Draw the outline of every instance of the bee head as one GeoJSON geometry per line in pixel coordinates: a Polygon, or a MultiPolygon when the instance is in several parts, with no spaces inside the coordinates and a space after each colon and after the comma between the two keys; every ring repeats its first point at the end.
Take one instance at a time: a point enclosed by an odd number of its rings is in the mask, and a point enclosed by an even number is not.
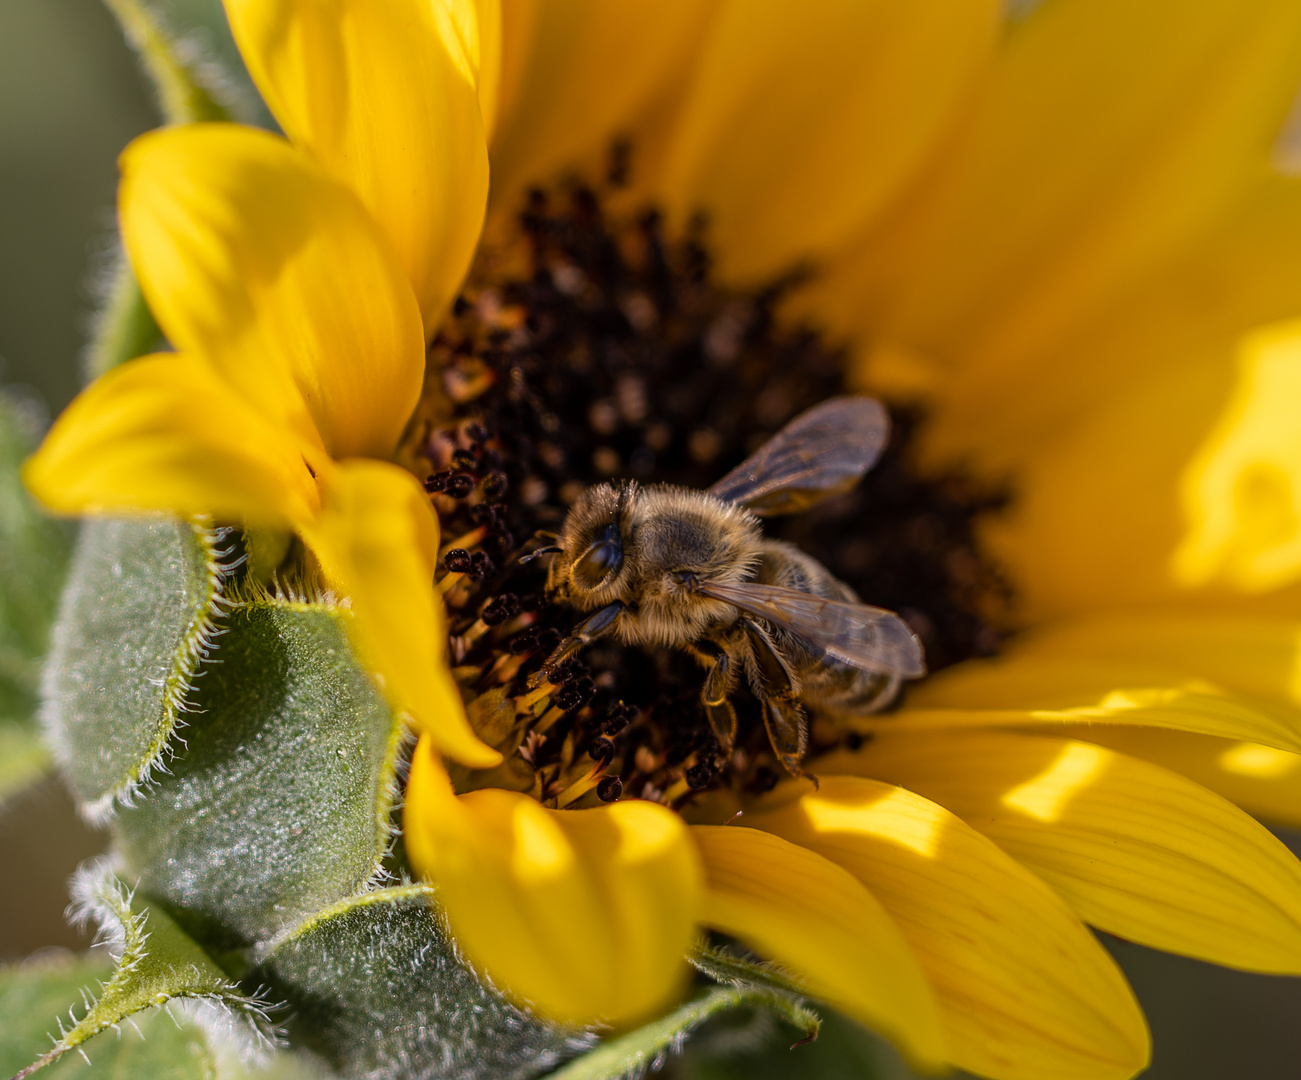
{"type": "Polygon", "coordinates": [[[567,517],[559,539],[560,553],[553,563],[549,574],[548,589],[554,599],[565,600],[582,607],[589,598],[596,604],[595,594],[601,593],[600,603],[608,602],[607,588],[615,583],[624,567],[624,527],[629,505],[636,495],[636,487],[630,483],[617,488],[609,484],[601,484],[587,489],[574,504],[567,517]]]}

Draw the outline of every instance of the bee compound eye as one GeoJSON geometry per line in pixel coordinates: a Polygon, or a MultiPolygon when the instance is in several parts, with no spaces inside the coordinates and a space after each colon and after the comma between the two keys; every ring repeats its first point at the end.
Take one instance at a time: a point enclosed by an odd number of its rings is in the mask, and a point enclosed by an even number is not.
{"type": "Polygon", "coordinates": [[[575,565],[573,573],[577,583],[587,588],[596,588],[609,576],[617,571],[621,565],[623,556],[621,545],[617,541],[603,540],[591,545],[575,565]]]}

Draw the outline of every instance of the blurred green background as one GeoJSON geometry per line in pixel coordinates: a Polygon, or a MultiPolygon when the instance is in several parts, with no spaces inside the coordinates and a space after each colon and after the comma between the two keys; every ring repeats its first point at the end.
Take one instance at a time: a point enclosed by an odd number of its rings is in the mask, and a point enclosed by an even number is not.
{"type": "MultiPolygon", "coordinates": [[[[0,382],[34,396],[53,414],[68,402],[80,382],[81,356],[97,285],[114,247],[113,208],[116,154],[129,139],[156,123],[149,93],[113,20],[97,0],[0,0],[0,382]]],[[[1301,980],[1248,976],[1110,941],[1148,1011],[1157,1050],[1148,1080],[1301,1080],[1301,980]]],[[[39,949],[85,944],[63,921],[67,879],[77,863],[102,849],[101,838],[81,825],[59,784],[51,779],[0,811],[0,961],[17,959],[39,949]]],[[[831,1063],[834,1038],[791,1055],[771,1049],[728,1074],[761,1077],[804,1075],[825,1064],[825,1077],[858,1076],[867,1063],[841,1051],[831,1063]]],[[[678,1075],[704,1077],[719,1073],[689,1053],[674,1070],[678,1075]]]]}

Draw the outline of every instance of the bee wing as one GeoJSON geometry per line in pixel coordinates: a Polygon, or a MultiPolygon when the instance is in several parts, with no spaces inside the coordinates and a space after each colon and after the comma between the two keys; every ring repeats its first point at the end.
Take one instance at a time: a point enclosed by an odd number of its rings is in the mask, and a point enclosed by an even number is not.
{"type": "Polygon", "coordinates": [[[856,668],[882,674],[918,679],[927,673],[921,642],[898,616],[886,610],[862,604],[827,599],[789,588],[751,583],[732,584],[700,582],[695,586],[700,593],[725,602],[786,630],[833,658],[856,668]]]}
{"type": "Polygon", "coordinates": [[[888,440],[890,427],[888,415],[881,403],[872,398],[844,396],[830,399],[797,416],[748,459],[707,490],[717,498],[745,506],[759,516],[797,512],[825,498],[851,489],[878,459],[888,440]]]}

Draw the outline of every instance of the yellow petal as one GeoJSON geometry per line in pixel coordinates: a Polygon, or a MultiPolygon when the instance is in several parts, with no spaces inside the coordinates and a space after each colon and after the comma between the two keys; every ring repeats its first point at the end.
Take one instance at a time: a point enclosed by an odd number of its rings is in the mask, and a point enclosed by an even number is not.
{"type": "Polygon", "coordinates": [[[206,124],[166,129],[140,137],[122,154],[119,201],[124,240],[149,304],[172,343],[214,363],[248,400],[307,440],[316,438],[334,458],[355,455],[389,456],[416,403],[423,379],[424,353],[419,318],[409,287],[380,236],[356,199],[276,136],[236,125],[206,124]]]}
{"type": "Polygon", "coordinates": [[[1150,1042],[1141,1012],[1116,964],[1051,889],[985,838],[941,807],[903,789],[865,779],[825,776],[818,792],[793,798],[803,786],[776,793],[775,808],[746,813],[747,824],[773,832],[839,864],[864,883],[895,920],[937,992],[951,1060],[960,1067],[1003,1080],[1060,1080],[1094,1078],[1126,1080],[1147,1062],[1150,1042]]]}
{"type": "Polygon", "coordinates": [[[705,864],[706,885],[702,922],[739,939],[795,974],[813,995],[826,1000],[898,1043],[915,1061],[936,1066],[946,1059],[937,1004],[924,975],[897,927],[878,902],[851,874],[815,853],[762,831],[743,827],[697,825],[691,829],[705,864]]]}
{"type": "Polygon", "coordinates": [[[953,733],[941,739],[881,734],[858,754],[839,753],[818,766],[830,773],[845,771],[897,784],[943,805],[1045,879],[1085,921],[1128,940],[1228,966],[1271,973],[1301,974],[1301,864],[1273,835],[1227,801],[1169,771],[1087,742],[1003,733],[953,733]]]}
{"type": "Polygon", "coordinates": [[[447,633],[441,602],[432,588],[438,548],[438,526],[424,491],[410,474],[391,464],[355,459],[331,471],[320,516],[303,534],[332,584],[352,600],[352,633],[363,662],[378,676],[391,703],[410,713],[416,725],[442,752],[471,767],[487,768],[501,761],[500,753],[482,744],[473,733],[446,659],[447,633]]]}
{"type": "Polygon", "coordinates": [[[523,186],[544,181],[579,160],[603,161],[613,137],[630,132],[653,102],[679,89],[715,5],[697,0],[632,0],[618,3],[596,0],[505,0],[502,9],[503,67],[500,123],[492,147],[493,201],[510,207],[523,186]]]}
{"type": "Polygon", "coordinates": [[[317,488],[299,446],[288,433],[253,409],[204,362],[183,354],[165,354],[132,360],[109,372],[83,391],[55,422],[37,453],[26,464],[23,476],[28,487],[49,510],[69,514],[169,511],[184,515],[208,515],[225,522],[272,526],[295,525],[311,518],[318,502],[317,488]]]}
{"type": "Polygon", "coordinates": [[[667,201],[681,223],[698,208],[708,213],[710,242],[726,275],[755,280],[788,270],[798,260],[816,257],[841,246],[852,233],[867,226],[895,199],[949,127],[993,50],[1004,6],[994,0],[918,0],[902,5],[883,0],[850,0],[793,7],[775,0],[731,0],[713,26],[679,120],[664,179],[667,201]]]}
{"type": "Polygon", "coordinates": [[[502,16],[500,0],[475,0],[479,46],[477,92],[487,140],[491,140],[497,117],[502,71],[502,16]]]}
{"type": "Polygon", "coordinates": [[[682,819],[662,805],[630,799],[591,810],[548,810],[526,795],[490,788],[456,798],[428,738],[421,738],[413,760],[404,813],[407,850],[417,870],[436,884],[458,944],[498,985],[552,1019],[570,1023],[629,1023],[669,1004],[685,985],[685,955],[693,939],[700,894],[700,859],[682,819]]]}
{"type": "Polygon", "coordinates": [[[1292,321],[1259,330],[1244,341],[1239,356],[1239,375],[1234,395],[1217,425],[1184,472],[1180,488],[1189,529],[1172,558],[1175,577],[1184,585],[1200,585],[1219,577],[1248,592],[1261,592],[1295,582],[1301,574],[1301,429],[1294,406],[1301,397],[1301,321],[1292,321]]]}
{"type": "MultiPolygon", "coordinates": [[[[1076,656],[1068,649],[1037,649],[1032,641],[994,660],[970,661],[936,675],[910,693],[908,706],[892,719],[914,731],[982,727],[1055,727],[1063,724],[1094,723],[1160,727],[1237,740],[1259,742],[1292,752],[1301,752],[1301,713],[1295,707],[1229,690],[1186,670],[1141,661],[1076,656]]],[[[881,722],[868,720],[866,724],[879,729],[881,722]]]]}
{"type": "Polygon", "coordinates": [[[387,234],[413,286],[430,335],[468,270],[482,223],[488,185],[487,152],[478,94],[480,49],[482,42],[473,0],[325,0],[226,0],[226,10],[238,45],[253,78],[283,129],[333,176],[356,192],[387,234]]]}
{"type": "Polygon", "coordinates": [[[1301,622],[1287,617],[1244,617],[1215,612],[1142,611],[1130,610],[1056,622],[1040,627],[1020,641],[1011,656],[1049,660],[1060,658],[1142,666],[1171,675],[1194,676],[1249,700],[1296,708],[1301,721],[1301,622]]]}
{"type": "Polygon", "coordinates": [[[1301,827],[1301,755],[1261,744],[1157,729],[1092,726],[1066,729],[1068,733],[1165,767],[1221,795],[1258,818],[1294,828],[1301,827]]]}
{"type": "Polygon", "coordinates": [[[1194,6],[1168,0],[1135,5],[1124,0],[1056,0],[1042,5],[1007,35],[994,69],[948,153],[935,160],[929,183],[877,242],[863,245],[840,299],[848,312],[861,311],[880,333],[941,356],[963,371],[979,369],[982,385],[999,379],[1006,393],[1077,329],[1150,275],[1173,265],[1231,212],[1264,172],[1301,76],[1301,8],[1287,0],[1207,0],[1194,6]]]}

